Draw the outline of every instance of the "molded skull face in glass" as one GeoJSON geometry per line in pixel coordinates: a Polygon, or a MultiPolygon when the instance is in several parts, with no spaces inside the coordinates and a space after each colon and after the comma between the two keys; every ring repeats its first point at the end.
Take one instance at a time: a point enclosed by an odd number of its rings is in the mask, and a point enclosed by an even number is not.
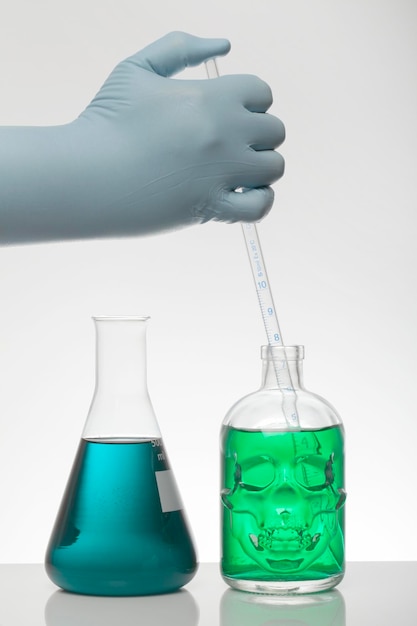
{"type": "Polygon", "coordinates": [[[288,574],[302,571],[327,552],[324,558],[335,560],[342,551],[337,543],[343,540],[338,512],[345,500],[343,480],[343,442],[340,428],[331,428],[320,431],[277,432],[241,431],[230,429],[225,451],[226,455],[222,502],[228,510],[224,512],[232,534],[239,542],[244,552],[263,569],[271,572],[288,574]]]}

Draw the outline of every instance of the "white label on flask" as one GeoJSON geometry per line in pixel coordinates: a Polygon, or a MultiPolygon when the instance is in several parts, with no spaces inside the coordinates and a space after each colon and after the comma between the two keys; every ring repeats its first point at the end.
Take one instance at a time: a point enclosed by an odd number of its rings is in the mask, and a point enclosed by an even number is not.
{"type": "Polygon", "coordinates": [[[161,471],[156,471],[155,475],[157,483],[162,512],[167,512],[179,510],[183,508],[182,502],[172,470],[165,470],[161,471]]]}

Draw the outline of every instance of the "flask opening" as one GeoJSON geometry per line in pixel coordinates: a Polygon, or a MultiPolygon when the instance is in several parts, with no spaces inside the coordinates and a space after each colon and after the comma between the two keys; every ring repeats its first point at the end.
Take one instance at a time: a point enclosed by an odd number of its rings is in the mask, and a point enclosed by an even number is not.
{"type": "Polygon", "coordinates": [[[304,359],[304,345],[285,346],[281,346],[263,345],[261,348],[261,357],[263,360],[296,361],[304,359]]]}

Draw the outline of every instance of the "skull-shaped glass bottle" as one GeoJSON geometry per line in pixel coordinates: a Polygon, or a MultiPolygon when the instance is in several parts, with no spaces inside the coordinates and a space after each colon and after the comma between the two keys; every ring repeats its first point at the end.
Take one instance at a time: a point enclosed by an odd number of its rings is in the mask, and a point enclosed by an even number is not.
{"type": "Polygon", "coordinates": [[[303,346],[263,346],[261,352],[263,364],[262,388],[238,401],[230,410],[223,421],[221,437],[222,469],[222,576],[231,587],[245,591],[276,594],[312,593],[332,588],[342,580],[344,573],[344,505],[346,497],[344,482],[344,433],[342,421],[335,409],[323,398],[306,390],[303,385],[302,372],[303,346]],[[277,367],[287,367],[291,388],[283,388],[278,384],[277,367]],[[295,403],[297,424],[289,423],[283,406],[290,401],[295,403]]]}

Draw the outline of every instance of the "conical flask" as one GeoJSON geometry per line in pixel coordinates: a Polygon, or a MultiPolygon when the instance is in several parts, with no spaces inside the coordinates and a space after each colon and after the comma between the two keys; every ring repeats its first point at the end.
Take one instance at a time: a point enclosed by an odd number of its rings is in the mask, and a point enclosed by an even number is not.
{"type": "Polygon", "coordinates": [[[111,596],[126,596],[168,593],[180,588],[192,579],[197,569],[196,555],[188,524],[147,389],[146,366],[146,328],[148,317],[95,317],[96,339],[96,384],[93,399],[72,469],[47,549],[45,564],[47,573],[54,583],[67,591],[83,594],[111,596]]]}

